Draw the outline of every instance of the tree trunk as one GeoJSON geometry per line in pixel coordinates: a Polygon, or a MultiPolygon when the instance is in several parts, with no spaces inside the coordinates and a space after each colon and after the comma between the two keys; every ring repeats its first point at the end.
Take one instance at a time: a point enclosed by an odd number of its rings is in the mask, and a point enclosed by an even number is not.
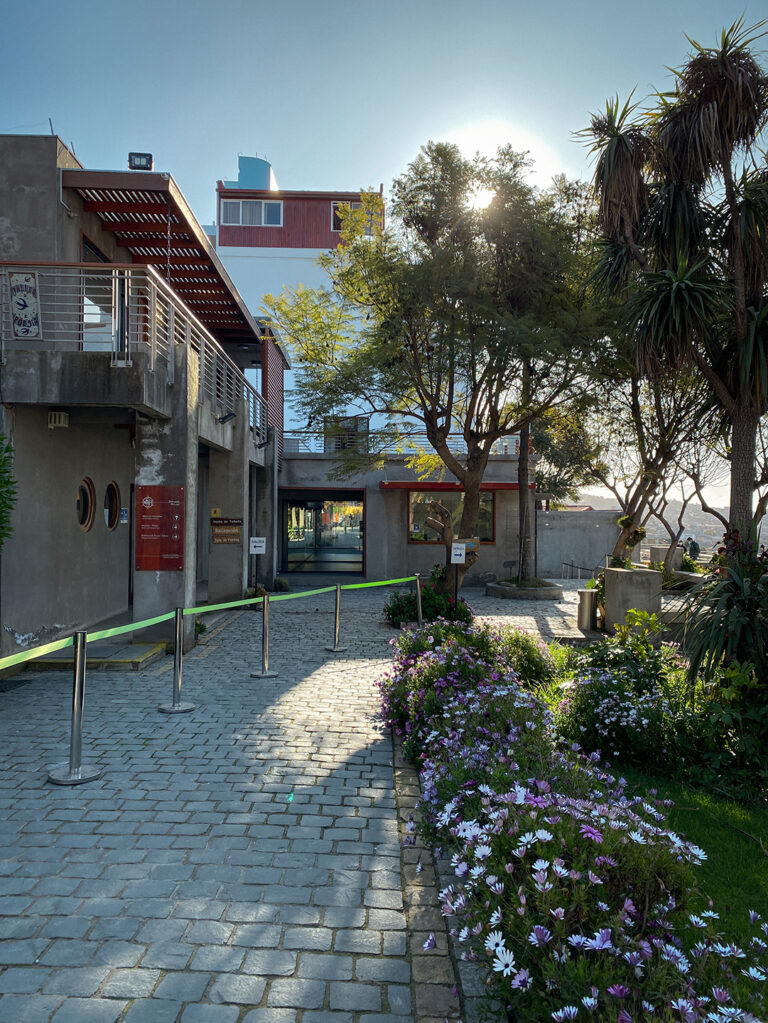
{"type": "Polygon", "coordinates": [[[530,428],[527,424],[521,429],[519,437],[518,468],[519,538],[517,584],[533,577],[532,540],[533,536],[533,520],[531,496],[528,483],[529,475],[529,463],[530,428]]]}
{"type": "Polygon", "coordinates": [[[752,526],[756,452],[756,437],[759,424],[759,414],[753,403],[747,400],[743,400],[735,406],[731,418],[732,427],[731,450],[731,478],[729,522],[731,529],[738,529],[741,539],[748,540],[752,526]]]}

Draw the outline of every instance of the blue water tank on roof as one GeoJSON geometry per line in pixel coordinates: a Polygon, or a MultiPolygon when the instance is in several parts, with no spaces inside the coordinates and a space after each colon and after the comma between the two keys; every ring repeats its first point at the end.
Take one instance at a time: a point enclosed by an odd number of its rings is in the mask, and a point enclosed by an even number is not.
{"type": "Polygon", "coordinates": [[[268,190],[271,186],[271,166],[269,162],[258,157],[238,156],[238,187],[244,189],[268,190]]]}

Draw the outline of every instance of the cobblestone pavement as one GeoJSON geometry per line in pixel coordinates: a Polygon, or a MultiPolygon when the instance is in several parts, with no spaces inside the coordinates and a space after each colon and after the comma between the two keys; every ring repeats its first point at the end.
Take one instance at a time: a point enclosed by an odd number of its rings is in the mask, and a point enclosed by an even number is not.
{"type": "MultiPolygon", "coordinates": [[[[65,672],[26,673],[0,683],[0,1023],[171,1023],[405,1023],[459,1015],[458,999],[428,853],[418,845],[402,848],[398,832],[418,795],[418,780],[376,718],[378,702],[373,680],[390,662],[392,631],[380,620],[384,590],[345,592],[340,636],[346,652],[331,654],[333,597],[330,593],[272,605],[270,663],[278,678],[251,678],[260,668],[260,613],[235,613],[184,659],[183,698],[196,704],[189,714],[164,715],[156,709],[171,698],[172,657],[141,672],[89,671],[86,684],[84,760],[104,767],[101,779],[78,787],[59,787],[46,782],[48,769],[68,757],[72,674],[65,672]],[[422,943],[433,930],[438,948],[425,954],[422,943]]],[[[575,595],[561,606],[493,600],[469,594],[477,613],[542,631],[569,633],[575,595]]]]}

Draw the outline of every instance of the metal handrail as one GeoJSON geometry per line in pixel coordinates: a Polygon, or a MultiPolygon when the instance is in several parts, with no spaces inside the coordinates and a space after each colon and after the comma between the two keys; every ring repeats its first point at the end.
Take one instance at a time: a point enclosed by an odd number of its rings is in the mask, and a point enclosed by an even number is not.
{"type": "MultiPolygon", "coordinates": [[[[285,455],[318,454],[328,454],[337,452],[347,446],[352,447],[367,435],[357,434],[331,429],[327,432],[286,429],[283,433],[283,450],[285,455]]],[[[381,453],[409,455],[425,452],[430,453],[435,452],[425,434],[416,432],[410,435],[397,445],[387,445],[381,453]]],[[[496,443],[491,451],[492,455],[517,459],[519,443],[519,435],[513,435],[496,443]]],[[[466,442],[459,434],[448,438],[449,448],[459,454],[466,452],[466,442]]]]}
{"type": "Polygon", "coordinates": [[[135,352],[147,352],[150,371],[161,361],[166,365],[169,381],[174,380],[174,359],[170,356],[175,345],[184,344],[197,354],[201,396],[219,414],[235,411],[240,400],[246,403],[249,424],[260,443],[267,438],[266,403],[217,341],[154,268],[128,264],[58,263],[0,263],[0,358],[4,363],[7,350],[108,352],[113,366],[128,366],[135,352]],[[28,275],[39,314],[24,336],[25,325],[13,317],[11,288],[22,289],[28,275]]]}

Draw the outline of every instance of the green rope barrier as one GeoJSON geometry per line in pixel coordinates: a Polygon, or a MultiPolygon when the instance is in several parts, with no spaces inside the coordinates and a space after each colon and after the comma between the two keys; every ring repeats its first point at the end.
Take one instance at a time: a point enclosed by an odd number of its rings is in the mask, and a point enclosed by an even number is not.
{"type": "Polygon", "coordinates": [[[176,612],[171,612],[149,619],[127,624],[109,629],[87,634],[86,638],[88,642],[92,642],[102,639],[123,635],[128,633],[173,619],[176,612]]]}
{"type": "Polygon", "coordinates": [[[280,601],[290,600],[330,592],[335,592],[336,586],[330,586],[297,593],[270,595],[270,604],[280,601]]]}
{"type": "MultiPolygon", "coordinates": [[[[0,671],[5,669],[74,645],[74,637],[70,636],[53,642],[26,650],[0,659],[0,671]]],[[[175,610],[153,618],[87,634],[87,642],[116,637],[171,620],[175,617],[175,610]]],[[[212,605],[207,605],[183,609],[183,616],[250,606],[263,602],[263,596],[212,605]]],[[[270,603],[297,599],[336,591],[336,585],[301,592],[270,595],[270,603]]],[[[395,585],[415,581],[415,575],[399,579],[342,585],[341,590],[350,590],[395,585]]]]}
{"type": "Polygon", "coordinates": [[[398,579],[354,584],[343,584],[341,587],[342,590],[347,590],[377,587],[395,585],[415,581],[415,576],[398,579]]]}
{"type": "Polygon", "coordinates": [[[183,616],[188,616],[194,614],[200,614],[217,610],[230,609],[254,605],[263,601],[263,597],[259,596],[254,598],[248,598],[243,600],[228,602],[212,605],[202,605],[197,607],[187,608],[183,609],[183,616]]]}
{"type": "Polygon", "coordinates": [[[10,655],[0,659],[0,670],[43,656],[48,653],[64,649],[74,644],[74,638],[70,636],[66,638],[54,641],[48,644],[22,651],[16,654],[10,655]]]}

